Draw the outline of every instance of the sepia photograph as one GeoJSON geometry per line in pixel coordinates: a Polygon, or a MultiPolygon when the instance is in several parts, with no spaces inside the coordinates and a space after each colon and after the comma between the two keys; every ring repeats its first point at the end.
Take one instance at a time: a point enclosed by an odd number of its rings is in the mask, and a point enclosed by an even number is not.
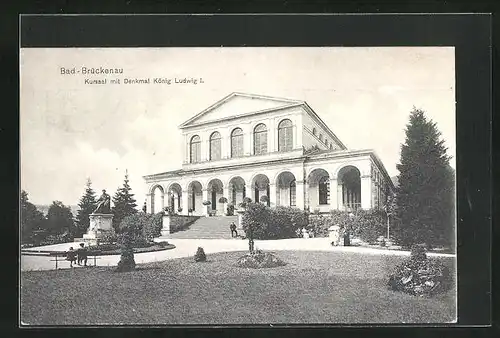
{"type": "Polygon", "coordinates": [[[23,326],[320,324],[434,324],[457,323],[456,188],[456,92],[455,47],[220,47],[96,48],[20,48],[20,322],[23,326]]]}

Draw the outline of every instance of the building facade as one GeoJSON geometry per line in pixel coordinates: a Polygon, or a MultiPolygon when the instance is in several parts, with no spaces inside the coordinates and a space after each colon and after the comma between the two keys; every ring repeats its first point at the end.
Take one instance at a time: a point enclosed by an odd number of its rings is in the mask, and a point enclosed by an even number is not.
{"type": "Polygon", "coordinates": [[[147,212],[156,213],[169,206],[181,214],[205,215],[209,213],[223,215],[228,203],[233,204],[236,210],[246,196],[253,201],[266,203],[270,206],[291,206],[312,211],[327,212],[334,210],[382,208],[388,195],[395,188],[382,163],[373,150],[349,150],[312,109],[306,102],[302,101],[239,93],[232,93],[180,125],[183,143],[183,158],[182,169],[144,176],[148,189],[146,201],[147,212]]]}

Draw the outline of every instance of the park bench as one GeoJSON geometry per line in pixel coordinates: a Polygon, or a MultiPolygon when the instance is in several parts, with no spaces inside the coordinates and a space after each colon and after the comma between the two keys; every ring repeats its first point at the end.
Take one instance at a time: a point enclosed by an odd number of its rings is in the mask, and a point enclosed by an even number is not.
{"type": "MultiPolygon", "coordinates": [[[[55,259],[51,259],[51,261],[55,262],[55,269],[57,270],[59,266],[62,262],[66,262],[69,264],[70,262],[66,259],[67,255],[67,252],[56,252],[48,254],[55,259]]],[[[96,266],[97,266],[97,260],[101,259],[101,257],[98,257],[99,252],[88,252],[87,259],[92,262],[92,260],[94,264],[89,266],[96,266]]]]}

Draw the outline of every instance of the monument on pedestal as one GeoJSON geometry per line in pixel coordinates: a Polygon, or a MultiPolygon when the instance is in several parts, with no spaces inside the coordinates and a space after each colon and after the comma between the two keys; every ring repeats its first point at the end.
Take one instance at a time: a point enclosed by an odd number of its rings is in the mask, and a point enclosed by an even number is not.
{"type": "Polygon", "coordinates": [[[83,240],[87,242],[91,245],[96,245],[99,240],[105,235],[114,233],[114,230],[112,224],[113,215],[111,211],[110,202],[110,197],[104,189],[98,201],[97,207],[94,211],[89,217],[90,219],[90,224],[89,229],[86,234],[83,235],[83,240]]]}

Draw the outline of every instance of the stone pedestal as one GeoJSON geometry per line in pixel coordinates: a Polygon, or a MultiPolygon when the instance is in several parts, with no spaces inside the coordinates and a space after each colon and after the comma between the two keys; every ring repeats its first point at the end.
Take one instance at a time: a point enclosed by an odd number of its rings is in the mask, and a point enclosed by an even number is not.
{"type": "Polygon", "coordinates": [[[170,234],[171,232],[171,216],[167,215],[164,215],[162,221],[162,225],[161,234],[162,236],[166,236],[170,234]]]}
{"type": "Polygon", "coordinates": [[[114,230],[112,224],[113,214],[98,214],[94,213],[89,216],[90,220],[90,224],[89,229],[86,234],[83,235],[83,241],[93,245],[97,244],[98,240],[102,238],[105,235],[110,234],[114,234],[114,230]]]}

